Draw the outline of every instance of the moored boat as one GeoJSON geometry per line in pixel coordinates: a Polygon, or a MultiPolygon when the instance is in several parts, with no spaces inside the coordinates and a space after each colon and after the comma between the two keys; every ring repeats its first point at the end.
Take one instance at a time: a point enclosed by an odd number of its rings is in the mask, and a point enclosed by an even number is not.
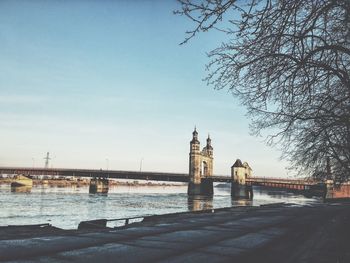
{"type": "Polygon", "coordinates": [[[23,186],[32,187],[33,183],[33,180],[30,178],[26,176],[22,175],[15,175],[12,182],[11,183],[11,187],[16,187],[23,186]]]}

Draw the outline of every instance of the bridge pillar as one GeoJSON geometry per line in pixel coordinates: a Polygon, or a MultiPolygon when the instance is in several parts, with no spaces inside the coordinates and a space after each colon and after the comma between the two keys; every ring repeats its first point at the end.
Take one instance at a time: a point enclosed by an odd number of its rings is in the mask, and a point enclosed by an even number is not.
{"type": "Polygon", "coordinates": [[[253,192],[252,185],[246,181],[247,178],[251,176],[251,169],[247,163],[242,164],[241,160],[237,159],[236,161],[231,168],[231,180],[232,178],[231,187],[231,195],[233,199],[252,199],[253,197],[253,192]]]}
{"type": "Polygon", "coordinates": [[[189,166],[189,176],[188,191],[188,195],[196,195],[213,196],[213,181],[211,177],[213,173],[213,149],[211,145],[211,140],[208,135],[207,144],[200,152],[200,143],[198,139],[198,133],[195,128],[193,132],[193,137],[190,143],[189,166]]]}
{"type": "Polygon", "coordinates": [[[337,189],[339,192],[339,188],[338,190],[335,185],[333,180],[326,180],[325,187],[326,185],[325,190],[324,199],[327,200],[336,199],[336,195],[337,189]]]}
{"type": "Polygon", "coordinates": [[[202,178],[200,182],[201,183],[195,183],[190,181],[188,185],[188,195],[193,195],[208,196],[212,196],[213,194],[213,180],[210,178],[202,178]]]}
{"type": "Polygon", "coordinates": [[[109,187],[109,183],[108,179],[104,178],[97,178],[95,177],[90,180],[89,191],[89,193],[94,193],[92,194],[99,193],[108,193],[109,187]]]}
{"type": "Polygon", "coordinates": [[[324,197],[326,201],[331,201],[344,199],[345,201],[346,199],[349,200],[350,198],[350,182],[345,182],[341,184],[337,184],[332,180],[327,180],[325,184],[325,193],[324,197]]]}

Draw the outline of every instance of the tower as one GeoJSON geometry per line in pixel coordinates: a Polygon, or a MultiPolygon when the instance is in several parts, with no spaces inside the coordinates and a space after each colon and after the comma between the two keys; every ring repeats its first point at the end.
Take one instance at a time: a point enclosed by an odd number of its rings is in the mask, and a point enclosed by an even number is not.
{"type": "Polygon", "coordinates": [[[208,136],[206,145],[201,152],[200,149],[200,143],[198,139],[198,133],[195,127],[192,135],[192,139],[190,143],[189,164],[189,176],[188,195],[213,195],[213,183],[211,177],[213,173],[213,148],[211,145],[211,140],[209,136],[208,136]]]}
{"type": "Polygon", "coordinates": [[[237,159],[231,168],[231,177],[232,181],[231,186],[231,194],[232,198],[237,199],[252,199],[253,192],[252,190],[252,186],[245,180],[248,178],[252,175],[252,170],[246,161],[242,164],[241,159],[237,159]]]}
{"type": "Polygon", "coordinates": [[[207,143],[205,147],[203,149],[201,153],[201,173],[202,177],[207,178],[213,175],[213,148],[211,144],[211,139],[208,133],[207,143]]]}
{"type": "Polygon", "coordinates": [[[198,139],[198,133],[196,129],[197,128],[195,128],[192,134],[192,139],[190,143],[189,169],[190,181],[192,183],[196,184],[200,184],[200,143],[198,139]]]}

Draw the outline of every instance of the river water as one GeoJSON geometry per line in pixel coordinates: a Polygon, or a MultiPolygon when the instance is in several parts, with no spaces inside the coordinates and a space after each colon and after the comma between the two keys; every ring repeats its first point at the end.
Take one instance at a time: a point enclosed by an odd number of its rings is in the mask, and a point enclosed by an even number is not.
{"type": "MultiPolygon", "coordinates": [[[[263,204],[282,202],[291,203],[297,205],[308,205],[322,201],[316,198],[307,198],[303,196],[276,190],[265,191],[260,188],[254,188],[254,197],[252,201],[235,201],[231,199],[229,187],[215,187],[213,198],[192,199],[187,196],[187,185],[169,186],[114,186],[110,187],[108,194],[89,194],[89,190],[88,186],[80,187],[54,187],[39,185],[34,187],[28,192],[12,192],[9,184],[0,185],[0,226],[49,223],[54,226],[66,229],[70,229],[77,228],[79,222],[86,220],[101,219],[111,219],[169,213],[228,207],[242,205],[251,205],[255,206],[263,204]]],[[[120,224],[120,220],[109,224],[109,226],[114,226],[120,224]]]]}

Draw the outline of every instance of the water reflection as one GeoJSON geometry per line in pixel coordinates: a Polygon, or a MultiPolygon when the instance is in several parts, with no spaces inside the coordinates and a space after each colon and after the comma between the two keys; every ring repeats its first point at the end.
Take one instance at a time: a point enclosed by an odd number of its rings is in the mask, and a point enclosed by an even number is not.
{"type": "Polygon", "coordinates": [[[253,200],[253,188],[250,186],[243,186],[245,187],[240,186],[236,188],[232,194],[231,192],[231,196],[233,200],[238,200],[236,201],[245,200],[253,200]]]}
{"type": "Polygon", "coordinates": [[[108,197],[108,192],[97,192],[91,193],[90,191],[88,195],[90,198],[97,197],[108,197]]]}
{"type": "Polygon", "coordinates": [[[195,195],[193,196],[188,196],[188,210],[191,211],[195,211],[208,210],[213,209],[213,197],[207,196],[195,195]]]}
{"type": "Polygon", "coordinates": [[[84,209],[86,209],[86,214],[88,218],[98,219],[99,218],[103,218],[105,214],[105,210],[106,211],[111,208],[108,204],[108,193],[89,193],[88,195],[88,199],[86,205],[84,209]]]}
{"type": "Polygon", "coordinates": [[[254,192],[260,194],[264,194],[274,198],[283,199],[281,198],[291,197],[295,196],[306,197],[305,193],[301,191],[293,191],[289,189],[277,189],[265,188],[257,186],[255,187],[254,188],[254,192]]]}
{"type": "Polygon", "coordinates": [[[231,198],[231,205],[234,206],[252,206],[253,204],[253,200],[252,198],[244,199],[231,198]]]}
{"type": "Polygon", "coordinates": [[[32,189],[32,187],[30,186],[11,186],[11,192],[18,193],[30,193],[32,189]]]}

